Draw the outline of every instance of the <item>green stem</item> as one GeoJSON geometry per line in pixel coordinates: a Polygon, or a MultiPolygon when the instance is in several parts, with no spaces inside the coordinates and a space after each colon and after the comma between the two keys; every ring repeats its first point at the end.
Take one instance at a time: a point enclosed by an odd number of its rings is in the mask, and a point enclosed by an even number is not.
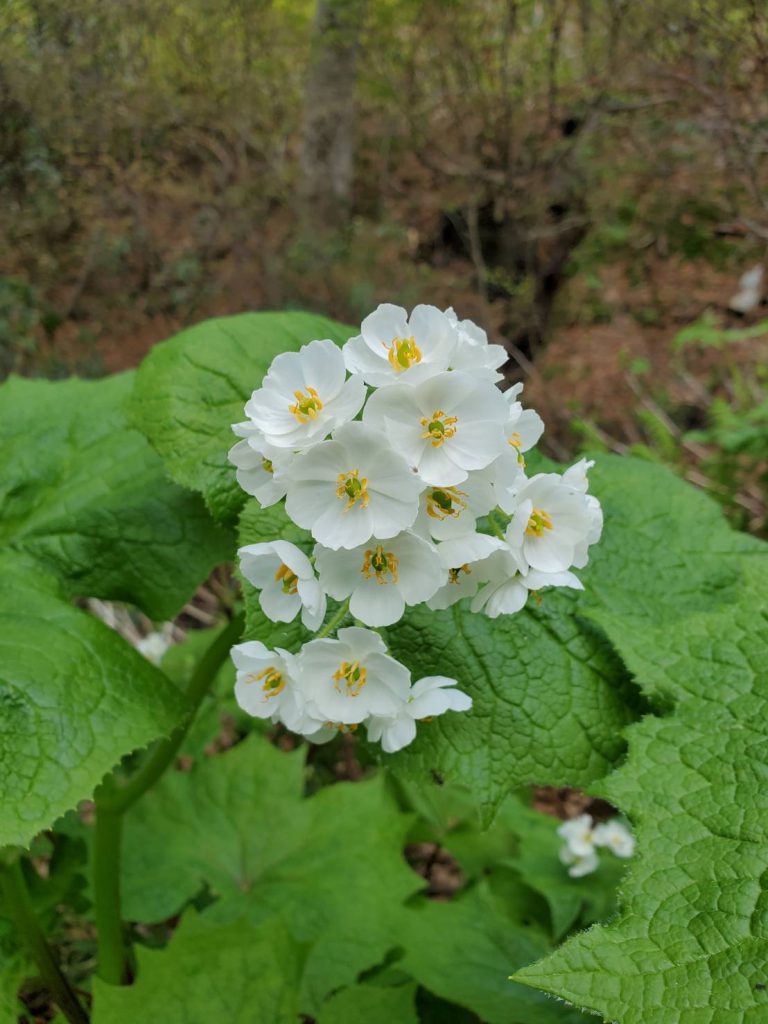
{"type": "Polygon", "coordinates": [[[114,783],[107,779],[97,792],[95,797],[96,813],[93,842],[93,888],[95,896],[94,905],[98,939],[98,974],[106,983],[116,985],[126,984],[129,980],[129,968],[128,951],[121,914],[120,877],[120,862],[123,818],[121,811],[112,809],[109,802],[114,791],[114,783]]]}
{"type": "Polygon", "coordinates": [[[506,539],[503,531],[494,512],[490,511],[487,516],[488,522],[496,536],[503,541],[506,539]]]}
{"type": "Polygon", "coordinates": [[[339,626],[349,612],[350,599],[348,598],[341,606],[331,618],[316,635],[313,639],[321,639],[325,638],[339,626]]]}
{"type": "Polygon", "coordinates": [[[16,857],[9,863],[0,863],[0,884],[5,908],[13,920],[19,935],[36,965],[45,986],[67,1020],[72,1024],[88,1024],[89,1018],[60,969],[47,942],[33,910],[22,868],[20,859],[16,857]]]}
{"type": "Polygon", "coordinates": [[[129,981],[129,958],[121,912],[120,884],[122,827],[123,815],[162,775],[176,757],[200,706],[222,664],[229,655],[231,648],[241,637],[244,623],[242,614],[233,618],[209,646],[198,663],[187,690],[188,710],[183,722],[165,739],[158,742],[138,769],[123,785],[111,777],[101,784],[95,796],[96,812],[93,857],[93,884],[95,912],[98,935],[99,974],[106,983],[121,985],[129,981]]]}
{"type": "Polygon", "coordinates": [[[176,756],[188,732],[200,706],[222,664],[229,655],[231,648],[242,635],[244,621],[242,614],[235,617],[212,642],[196,667],[187,691],[188,712],[182,724],[175,729],[169,737],[157,743],[145,761],[124,785],[116,787],[107,800],[107,806],[113,811],[124,812],[144,794],[161,776],[176,756]]]}

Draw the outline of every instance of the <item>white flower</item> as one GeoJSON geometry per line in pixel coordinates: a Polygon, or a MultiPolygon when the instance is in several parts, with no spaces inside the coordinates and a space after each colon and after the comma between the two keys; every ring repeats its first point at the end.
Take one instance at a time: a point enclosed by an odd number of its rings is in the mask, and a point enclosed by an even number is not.
{"type": "Polygon", "coordinates": [[[241,488],[247,493],[256,497],[263,508],[274,504],[285,496],[286,488],[284,475],[294,457],[294,453],[290,450],[277,448],[269,444],[252,424],[233,424],[233,430],[246,438],[231,447],[227,458],[236,468],[236,478],[241,488]],[[252,427],[246,434],[242,427],[252,427]]]}
{"type": "Polygon", "coordinates": [[[586,493],[588,486],[587,472],[595,463],[591,460],[581,459],[563,473],[562,479],[577,491],[585,495],[585,500],[590,521],[589,531],[584,539],[576,545],[573,564],[577,568],[583,568],[588,562],[588,548],[599,540],[602,532],[603,524],[603,514],[599,500],[595,497],[586,493]]]}
{"type": "Polygon", "coordinates": [[[361,378],[354,376],[346,380],[344,357],[340,349],[331,340],[317,340],[304,346],[297,352],[286,352],[275,357],[259,389],[254,392],[245,407],[245,414],[262,433],[267,442],[276,447],[296,450],[306,448],[321,440],[337,427],[355,417],[365,401],[365,387],[361,378]]]}
{"type": "Polygon", "coordinates": [[[448,539],[438,544],[438,558],[448,574],[447,582],[426,602],[432,610],[445,609],[465,597],[471,597],[477,592],[478,586],[487,579],[484,568],[490,556],[495,552],[504,548],[504,543],[498,538],[472,532],[460,537],[448,539]]]}
{"type": "Polygon", "coordinates": [[[569,876],[575,878],[583,877],[596,871],[599,866],[599,859],[598,855],[594,849],[587,854],[582,856],[574,853],[567,845],[560,849],[559,855],[561,862],[566,865],[570,865],[568,872],[569,876]]]}
{"type": "Polygon", "coordinates": [[[419,514],[413,528],[419,534],[439,540],[466,535],[474,530],[477,518],[485,515],[497,504],[493,483],[487,470],[471,471],[463,484],[449,487],[428,486],[422,494],[419,514]]]}
{"type": "Polygon", "coordinates": [[[504,450],[503,426],[507,418],[508,408],[502,394],[494,385],[457,372],[446,372],[414,385],[395,385],[375,392],[368,401],[364,413],[364,422],[386,436],[391,446],[403,455],[409,464],[416,469],[425,484],[442,487],[459,485],[468,478],[468,471],[485,468],[504,450]]]}
{"type": "Polygon", "coordinates": [[[242,574],[255,586],[260,589],[259,602],[266,616],[276,622],[291,622],[301,610],[302,622],[307,629],[314,631],[320,627],[326,612],[326,597],[316,577],[310,560],[297,546],[284,540],[271,542],[257,543],[240,548],[238,552],[242,574]]]}
{"type": "Polygon", "coordinates": [[[409,318],[404,308],[390,304],[382,304],[362,322],[360,335],[349,339],[343,348],[346,364],[351,373],[360,375],[366,383],[374,387],[383,387],[396,382],[414,383],[447,369],[458,341],[456,328],[448,316],[435,307],[423,304],[415,307],[409,318]]]}
{"type": "Polygon", "coordinates": [[[323,442],[295,459],[289,471],[286,510],[291,519],[302,528],[309,529],[318,542],[331,549],[353,548],[368,541],[373,536],[385,540],[412,526],[418,512],[418,501],[423,485],[401,456],[390,448],[378,433],[360,423],[350,423],[336,431],[332,440],[323,442]]]}
{"type": "Polygon", "coordinates": [[[557,830],[557,834],[566,841],[569,850],[576,856],[585,857],[594,851],[595,839],[595,829],[592,815],[585,813],[575,818],[564,822],[557,830]]]}
{"type": "Polygon", "coordinates": [[[474,612],[484,611],[488,617],[495,618],[503,614],[516,614],[526,605],[530,592],[537,592],[548,587],[568,587],[572,589],[582,590],[583,586],[576,576],[567,571],[548,573],[532,570],[521,573],[518,559],[508,548],[490,557],[483,563],[484,583],[472,602],[471,609],[474,612]]]}
{"type": "Polygon", "coordinates": [[[633,855],[635,848],[635,839],[629,830],[617,818],[597,826],[594,830],[594,846],[609,848],[617,857],[628,858],[633,855]]]}
{"type": "Polygon", "coordinates": [[[371,742],[381,741],[382,749],[388,753],[393,753],[403,748],[412,742],[416,735],[416,721],[425,718],[439,716],[448,710],[465,711],[472,707],[472,699],[465,693],[457,689],[457,680],[441,676],[424,677],[412,686],[409,696],[396,715],[389,717],[372,716],[367,723],[367,737],[371,742]]]}
{"type": "Polygon", "coordinates": [[[410,693],[410,674],[405,667],[387,654],[385,645],[378,633],[355,626],[338,630],[338,639],[319,639],[308,642],[297,657],[301,688],[310,706],[309,710],[315,717],[330,723],[357,724],[372,715],[395,716],[410,693]]]}
{"type": "Polygon", "coordinates": [[[498,372],[500,366],[508,360],[508,354],[502,345],[489,344],[486,332],[470,320],[458,321],[454,309],[448,308],[445,312],[446,316],[455,324],[458,337],[458,343],[450,364],[450,369],[462,371],[494,383],[503,379],[503,374],[498,372]]]}
{"type": "Polygon", "coordinates": [[[302,724],[294,719],[300,717],[294,713],[303,703],[302,699],[297,700],[295,677],[295,657],[288,652],[279,648],[274,651],[269,650],[260,641],[248,641],[233,647],[231,653],[236,669],[235,697],[240,707],[253,717],[276,719],[289,710],[289,717],[295,724],[302,724]]]}
{"type": "Polygon", "coordinates": [[[523,463],[522,454],[534,447],[541,437],[544,431],[544,424],[539,414],[532,409],[523,409],[522,404],[512,397],[520,391],[510,390],[504,393],[509,403],[509,417],[505,426],[505,433],[508,444],[512,449],[518,461],[523,463]]]}
{"type": "Polygon", "coordinates": [[[543,572],[559,572],[570,569],[593,527],[593,515],[585,495],[576,490],[555,473],[544,473],[532,477],[521,486],[516,495],[516,505],[507,535],[510,545],[522,558],[524,565],[543,572]]]}
{"type": "Polygon", "coordinates": [[[383,541],[373,539],[368,543],[349,550],[331,550],[319,545],[315,548],[315,558],[322,586],[331,597],[341,600],[351,596],[350,611],[354,617],[371,626],[386,626],[397,622],[402,616],[406,605],[415,605],[431,597],[446,579],[447,573],[441,566],[433,546],[413,533],[405,532],[389,540],[383,541]]]}
{"type": "Polygon", "coordinates": [[[136,649],[148,660],[155,665],[159,665],[167,651],[173,644],[171,624],[167,624],[162,631],[152,632],[138,639],[135,644],[136,649]]]}

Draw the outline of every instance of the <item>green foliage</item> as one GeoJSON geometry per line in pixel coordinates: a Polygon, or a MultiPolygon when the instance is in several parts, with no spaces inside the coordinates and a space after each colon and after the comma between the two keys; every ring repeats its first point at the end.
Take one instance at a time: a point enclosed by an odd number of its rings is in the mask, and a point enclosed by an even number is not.
{"type": "Polygon", "coordinates": [[[88,797],[104,774],[115,765],[121,754],[139,748],[174,727],[183,709],[182,699],[167,679],[105,625],[69,605],[55,579],[44,575],[29,558],[6,552],[0,559],[0,647],[2,651],[2,669],[0,673],[0,774],[4,796],[0,810],[0,844],[27,844],[33,836],[82,799],[88,797]]]}
{"type": "Polygon", "coordinates": [[[768,319],[744,328],[724,328],[720,325],[717,317],[710,311],[706,311],[697,321],[678,332],[673,339],[673,349],[679,351],[694,344],[706,348],[715,348],[720,349],[732,344],[748,340],[765,337],[768,333],[768,319]]]}
{"type": "Polygon", "coordinates": [[[324,1005],[317,1019],[317,1024],[359,1024],[363,1021],[367,1024],[419,1024],[419,1019],[416,1014],[415,1003],[416,987],[412,982],[395,986],[386,987],[369,984],[356,985],[340,991],[332,996],[324,1005]]]}
{"type": "Polygon", "coordinates": [[[291,939],[278,919],[266,920],[256,927],[244,921],[215,927],[190,912],[177,930],[173,944],[165,951],[140,950],[138,957],[138,981],[130,987],[114,987],[96,980],[94,984],[94,1024],[134,1024],[141,1019],[190,1024],[212,1024],[215,1020],[228,1024],[252,1024],[258,1020],[275,1024],[295,1024],[297,1017],[297,981],[300,971],[301,951],[291,939]]]}
{"type": "Polygon", "coordinates": [[[202,494],[213,516],[220,521],[232,521],[246,499],[236,482],[234,468],[227,462],[227,453],[236,440],[229,426],[244,419],[243,407],[252,391],[256,389],[273,358],[282,351],[295,350],[314,338],[328,338],[341,343],[354,333],[352,329],[317,315],[296,312],[288,314],[249,314],[208,321],[188,330],[155,347],[138,372],[132,407],[133,419],[165,461],[169,473],[179,483],[202,494]]]}
{"type": "Polygon", "coordinates": [[[57,383],[12,378],[0,388],[0,543],[32,555],[64,577],[70,594],[122,600],[137,604],[152,618],[163,619],[174,615],[215,565],[232,555],[228,533],[212,525],[201,502],[166,479],[163,466],[140,433],[128,426],[123,409],[133,384],[133,374],[122,374],[96,383],[73,379],[57,383]]]}
{"type": "Polygon", "coordinates": [[[597,928],[572,940],[546,961],[520,972],[519,979],[627,1024],[693,1024],[759,1021],[768,1013],[768,939],[762,882],[768,864],[764,778],[768,769],[765,726],[768,689],[765,671],[767,585],[763,557],[755,556],[739,601],[716,611],[693,613],[671,631],[658,628],[637,642],[647,624],[642,614],[607,631],[645,687],[676,694],[676,710],[667,719],[649,719],[630,730],[630,753],[626,766],[606,781],[605,794],[626,809],[637,826],[642,857],[634,864],[625,885],[622,916],[614,926],[597,928]]]}

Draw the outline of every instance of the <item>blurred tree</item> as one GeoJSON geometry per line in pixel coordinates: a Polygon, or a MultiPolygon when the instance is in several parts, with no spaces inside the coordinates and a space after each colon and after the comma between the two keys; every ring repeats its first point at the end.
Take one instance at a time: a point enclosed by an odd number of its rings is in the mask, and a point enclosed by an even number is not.
{"type": "Polygon", "coordinates": [[[305,224],[309,228],[327,229],[342,226],[349,214],[354,152],[355,94],[359,41],[367,0],[318,0],[306,82],[300,165],[300,196],[305,224]]]}

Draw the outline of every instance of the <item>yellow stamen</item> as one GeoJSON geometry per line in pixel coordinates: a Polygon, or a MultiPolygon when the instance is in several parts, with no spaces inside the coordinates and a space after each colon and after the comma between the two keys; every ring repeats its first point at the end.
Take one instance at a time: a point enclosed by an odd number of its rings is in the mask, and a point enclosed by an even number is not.
{"type": "Polygon", "coordinates": [[[525,531],[526,535],[539,537],[543,536],[545,530],[553,530],[553,525],[552,520],[549,514],[543,510],[534,508],[531,514],[525,531]]]}
{"type": "Polygon", "coordinates": [[[431,417],[421,417],[420,422],[425,431],[422,435],[422,439],[431,438],[432,447],[440,447],[446,439],[453,437],[457,431],[456,425],[458,418],[454,416],[448,416],[443,410],[436,410],[431,417]]]}
{"type": "Polygon", "coordinates": [[[369,549],[365,551],[361,572],[367,580],[373,576],[378,584],[386,584],[390,582],[387,576],[391,577],[391,582],[398,583],[398,561],[393,552],[384,552],[382,544],[378,544],[374,550],[369,549]]]}
{"type": "Polygon", "coordinates": [[[270,667],[257,674],[251,674],[246,677],[245,683],[262,682],[262,689],[265,694],[265,700],[277,696],[285,688],[286,682],[283,676],[274,666],[270,667]]]}
{"type": "Polygon", "coordinates": [[[307,423],[310,419],[314,419],[323,407],[323,403],[319,397],[317,391],[311,387],[307,387],[307,396],[300,390],[294,392],[294,395],[297,400],[294,405],[289,405],[289,410],[297,419],[302,424],[307,423]]]}
{"type": "Polygon", "coordinates": [[[395,337],[389,346],[383,343],[388,352],[388,359],[393,369],[398,373],[408,368],[412,365],[420,363],[423,356],[415,341],[415,336],[407,338],[395,337]]]}
{"type": "Polygon", "coordinates": [[[460,577],[462,573],[469,574],[471,573],[471,567],[466,563],[459,567],[449,569],[449,584],[458,584],[460,581],[460,577]]]}
{"type": "Polygon", "coordinates": [[[463,510],[467,508],[467,502],[463,500],[468,495],[454,487],[444,487],[431,490],[426,497],[426,511],[430,517],[441,521],[447,518],[457,518],[463,510]]]}
{"type": "Polygon", "coordinates": [[[367,669],[361,666],[358,661],[351,662],[343,661],[333,677],[335,689],[340,693],[342,681],[346,686],[346,696],[354,697],[358,695],[366,684],[367,669]]]}
{"type": "Polygon", "coordinates": [[[287,565],[281,564],[275,575],[275,581],[282,581],[282,589],[285,594],[296,594],[298,591],[298,578],[287,565]]]}
{"type": "Polygon", "coordinates": [[[266,458],[267,457],[262,457],[262,465],[264,470],[272,475],[274,472],[273,465],[272,461],[266,458]]]}
{"type": "Polygon", "coordinates": [[[508,439],[508,444],[514,448],[515,448],[518,462],[524,469],[526,464],[525,460],[521,451],[522,440],[519,433],[514,432],[508,439]]]}
{"type": "Polygon", "coordinates": [[[354,507],[356,502],[360,502],[360,507],[364,509],[368,507],[370,499],[367,489],[368,478],[359,478],[359,470],[355,469],[347,473],[338,474],[337,481],[336,496],[347,502],[344,512],[348,511],[354,507]]]}

